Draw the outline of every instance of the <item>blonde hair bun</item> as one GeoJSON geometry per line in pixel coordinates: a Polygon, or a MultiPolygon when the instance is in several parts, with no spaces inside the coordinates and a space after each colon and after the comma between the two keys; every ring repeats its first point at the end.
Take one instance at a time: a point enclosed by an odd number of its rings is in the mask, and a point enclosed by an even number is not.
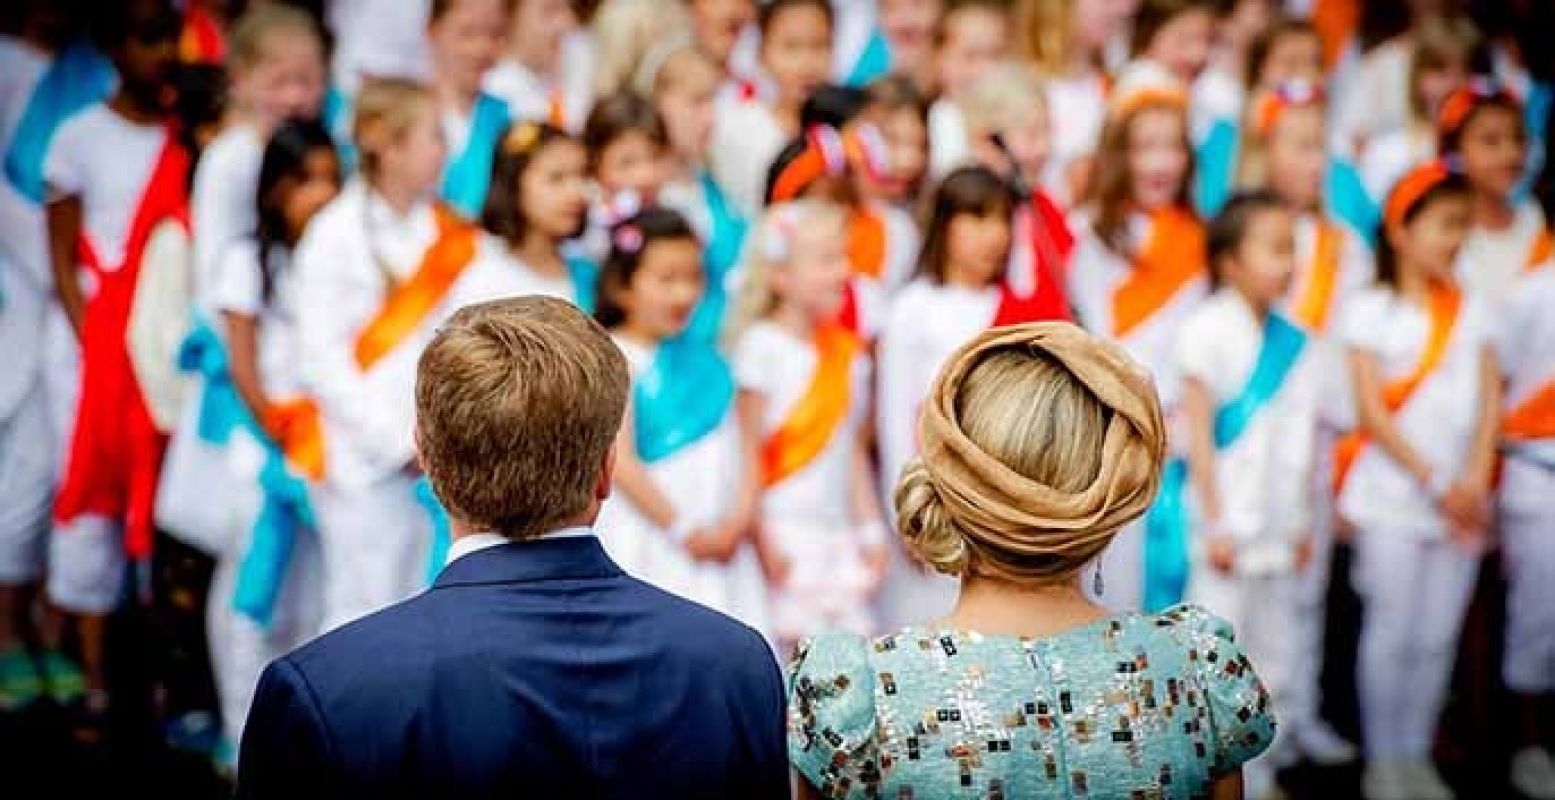
{"type": "Polygon", "coordinates": [[[1093,336],[1068,323],[1044,322],[989,330],[961,348],[941,370],[924,405],[920,423],[921,457],[905,469],[895,494],[899,531],[915,557],[938,571],[954,575],[973,573],[1019,583],[1051,583],[1066,579],[1097,557],[1121,528],[1147,511],[1158,489],[1167,436],[1152,379],[1116,345],[1093,336]]]}

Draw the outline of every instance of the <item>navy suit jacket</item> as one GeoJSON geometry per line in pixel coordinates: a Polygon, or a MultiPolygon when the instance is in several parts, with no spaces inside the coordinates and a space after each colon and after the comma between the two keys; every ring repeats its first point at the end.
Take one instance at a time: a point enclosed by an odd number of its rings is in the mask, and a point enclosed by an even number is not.
{"type": "Polygon", "coordinates": [[[779,668],[763,637],[736,621],[627,576],[608,558],[595,536],[507,544],[467,555],[448,565],[429,592],[344,627],[271,664],[262,676],[242,743],[238,798],[524,798],[788,798],[789,790],[785,740],[785,693],[779,668]]]}

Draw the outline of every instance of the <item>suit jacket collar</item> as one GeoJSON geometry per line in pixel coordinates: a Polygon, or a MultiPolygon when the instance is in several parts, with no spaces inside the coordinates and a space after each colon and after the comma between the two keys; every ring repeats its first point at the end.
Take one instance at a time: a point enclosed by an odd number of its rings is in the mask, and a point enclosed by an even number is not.
{"type": "Polygon", "coordinates": [[[484,549],[461,557],[445,567],[434,583],[433,590],[453,586],[519,583],[552,580],[607,578],[623,574],[619,567],[608,557],[596,535],[514,542],[484,549]]]}

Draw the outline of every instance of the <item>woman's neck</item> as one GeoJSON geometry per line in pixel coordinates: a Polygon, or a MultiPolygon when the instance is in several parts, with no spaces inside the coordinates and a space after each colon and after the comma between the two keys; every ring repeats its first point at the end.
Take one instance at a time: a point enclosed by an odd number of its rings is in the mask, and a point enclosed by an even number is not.
{"type": "Polygon", "coordinates": [[[512,248],[514,252],[523,263],[536,272],[549,277],[564,277],[566,273],[566,264],[555,243],[550,237],[538,232],[529,232],[519,246],[512,248]]]}
{"type": "Polygon", "coordinates": [[[1060,584],[1027,586],[968,574],[964,579],[956,605],[943,622],[946,626],[989,634],[1034,637],[1052,636],[1108,617],[1110,612],[1084,596],[1078,574],[1060,584]]]}
{"type": "Polygon", "coordinates": [[[480,90],[478,85],[465,85],[464,83],[439,76],[434,78],[432,85],[433,93],[438,107],[455,111],[460,114],[467,114],[473,108],[480,90]]]}
{"type": "Polygon", "coordinates": [[[1499,232],[1510,228],[1515,223],[1515,209],[1506,197],[1494,192],[1480,191],[1475,193],[1473,208],[1475,227],[1486,230],[1499,232]]]}

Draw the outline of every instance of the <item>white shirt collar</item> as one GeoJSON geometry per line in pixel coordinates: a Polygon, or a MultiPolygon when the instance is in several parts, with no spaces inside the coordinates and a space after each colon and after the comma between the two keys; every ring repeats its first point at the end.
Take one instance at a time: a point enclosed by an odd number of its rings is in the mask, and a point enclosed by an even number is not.
{"type": "MultiPolygon", "coordinates": [[[[497,533],[475,533],[456,538],[450,546],[445,564],[450,564],[464,556],[490,548],[507,544],[513,541],[507,537],[497,533]]],[[[533,541],[553,539],[576,538],[595,535],[590,527],[580,526],[561,529],[524,541],[533,541]]]]}

